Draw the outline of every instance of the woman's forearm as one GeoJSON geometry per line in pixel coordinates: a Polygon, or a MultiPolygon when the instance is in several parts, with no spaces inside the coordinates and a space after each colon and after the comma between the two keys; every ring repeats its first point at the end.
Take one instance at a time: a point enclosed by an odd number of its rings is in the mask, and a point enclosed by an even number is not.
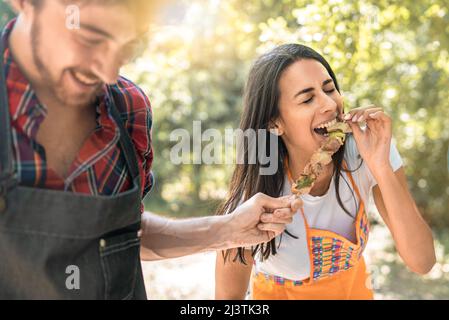
{"type": "Polygon", "coordinates": [[[141,252],[141,256],[142,260],[158,260],[170,258],[174,258],[197,253],[212,250],[217,250],[224,249],[230,246],[232,236],[230,228],[226,227],[231,217],[227,216],[215,216],[198,218],[194,218],[183,220],[174,220],[158,216],[149,212],[145,212],[142,217],[141,252]]]}
{"type": "Polygon", "coordinates": [[[229,252],[230,258],[225,262],[221,251],[217,252],[215,272],[215,299],[220,300],[244,300],[248,289],[249,284],[254,261],[249,250],[244,250],[244,255],[246,264],[242,264],[241,262],[233,260],[237,252],[235,248],[229,252]]]}
{"type": "Polygon", "coordinates": [[[399,253],[411,270],[418,273],[423,274],[428,273],[435,263],[435,253],[432,234],[431,230],[422,217],[413,199],[406,188],[404,188],[390,166],[387,166],[383,168],[373,172],[375,178],[381,192],[385,208],[387,212],[389,227],[395,241],[396,246],[399,253]]]}

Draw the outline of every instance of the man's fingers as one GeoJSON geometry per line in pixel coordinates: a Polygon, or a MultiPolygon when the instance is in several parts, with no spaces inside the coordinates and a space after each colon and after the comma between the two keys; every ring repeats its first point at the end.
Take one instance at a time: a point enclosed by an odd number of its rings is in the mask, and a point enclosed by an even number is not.
{"type": "Polygon", "coordinates": [[[287,208],[282,208],[284,209],[277,209],[272,213],[266,213],[262,214],[260,220],[264,223],[279,223],[288,224],[292,222],[292,217],[294,213],[291,209],[287,208]]]}
{"type": "Polygon", "coordinates": [[[277,209],[287,209],[292,211],[290,216],[294,215],[303,205],[303,201],[299,198],[293,195],[286,196],[275,198],[269,196],[262,193],[258,193],[253,197],[256,202],[263,207],[265,212],[273,212],[277,209]]]}
{"type": "Polygon", "coordinates": [[[261,217],[260,221],[263,223],[274,223],[285,224],[289,224],[293,222],[292,218],[278,218],[273,215],[274,214],[264,213],[266,214],[262,214],[261,217]]]}
{"type": "Polygon", "coordinates": [[[294,213],[300,209],[302,206],[303,208],[303,202],[301,198],[294,196],[291,203],[291,209],[292,209],[294,213]]]}
{"type": "Polygon", "coordinates": [[[270,232],[264,232],[266,238],[265,242],[269,242],[270,241],[277,236],[276,235],[274,232],[268,231],[270,232]]]}
{"type": "Polygon", "coordinates": [[[276,233],[275,234],[275,236],[281,234],[285,229],[285,224],[269,223],[259,223],[258,226],[259,230],[276,233]]]}
{"type": "Polygon", "coordinates": [[[280,208],[282,209],[277,209],[274,211],[272,216],[274,220],[272,221],[278,223],[276,220],[279,219],[290,219],[296,213],[290,208],[280,208]]]}
{"type": "Polygon", "coordinates": [[[290,196],[287,196],[276,198],[271,197],[262,193],[259,193],[254,196],[255,200],[259,202],[262,206],[268,209],[289,208],[290,208],[291,204],[291,201],[290,196]]]}

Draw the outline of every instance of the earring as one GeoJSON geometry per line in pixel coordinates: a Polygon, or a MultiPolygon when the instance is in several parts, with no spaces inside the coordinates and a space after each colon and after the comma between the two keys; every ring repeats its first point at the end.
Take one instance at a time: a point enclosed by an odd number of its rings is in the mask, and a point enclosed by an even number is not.
{"type": "Polygon", "coordinates": [[[271,128],[270,127],[269,132],[277,136],[281,136],[282,134],[278,128],[271,128]]]}

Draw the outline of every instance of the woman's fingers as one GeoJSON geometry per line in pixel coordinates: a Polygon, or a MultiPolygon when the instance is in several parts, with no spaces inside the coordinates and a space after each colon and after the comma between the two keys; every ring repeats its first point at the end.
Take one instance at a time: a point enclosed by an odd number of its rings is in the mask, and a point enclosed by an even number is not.
{"type": "Polygon", "coordinates": [[[369,109],[357,111],[353,116],[351,119],[352,122],[360,122],[358,123],[365,121],[369,118],[369,114],[375,113],[383,110],[381,109],[383,108],[369,108],[369,109]]]}
{"type": "Polygon", "coordinates": [[[392,120],[391,119],[386,113],[382,111],[377,111],[379,112],[372,113],[368,116],[372,119],[374,119],[386,121],[388,122],[392,120]]]}
{"type": "Polygon", "coordinates": [[[386,125],[386,126],[390,126],[391,124],[391,118],[383,111],[376,111],[378,112],[371,113],[366,117],[368,117],[367,122],[367,126],[371,129],[378,129],[386,125]]]}
{"type": "Polygon", "coordinates": [[[362,130],[360,126],[358,121],[356,122],[348,121],[348,125],[349,124],[353,132],[353,134],[356,140],[366,137],[373,134],[378,135],[385,132],[390,132],[387,130],[391,130],[391,118],[380,108],[374,108],[367,110],[362,114],[363,118],[361,119],[366,121],[366,129],[362,130]]]}
{"type": "Polygon", "coordinates": [[[354,122],[360,122],[365,121],[369,118],[369,114],[384,110],[380,107],[374,106],[375,105],[371,105],[366,107],[358,108],[353,109],[346,114],[343,118],[344,120],[354,122]]]}
{"type": "Polygon", "coordinates": [[[378,112],[382,112],[383,109],[381,108],[372,108],[364,111],[358,119],[358,122],[360,122],[368,120],[370,118],[370,114],[373,114],[378,112]]]}
{"type": "Polygon", "coordinates": [[[358,139],[363,133],[363,132],[358,123],[355,123],[351,121],[348,121],[348,123],[351,128],[353,134],[356,139],[358,139]]]}

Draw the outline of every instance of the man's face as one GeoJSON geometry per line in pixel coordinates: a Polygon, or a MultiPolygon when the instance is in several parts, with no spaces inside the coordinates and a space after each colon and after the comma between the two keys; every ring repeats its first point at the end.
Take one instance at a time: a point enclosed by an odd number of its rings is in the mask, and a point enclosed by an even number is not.
{"type": "Polygon", "coordinates": [[[120,67],[130,59],[142,39],[141,35],[146,28],[138,28],[135,16],[126,6],[87,2],[79,7],[80,28],[73,28],[73,17],[74,11],[68,10],[64,0],[45,0],[41,8],[36,9],[31,19],[31,36],[33,60],[41,76],[39,85],[48,89],[62,105],[86,105],[94,101],[104,84],[111,84],[117,81],[120,67]]]}

